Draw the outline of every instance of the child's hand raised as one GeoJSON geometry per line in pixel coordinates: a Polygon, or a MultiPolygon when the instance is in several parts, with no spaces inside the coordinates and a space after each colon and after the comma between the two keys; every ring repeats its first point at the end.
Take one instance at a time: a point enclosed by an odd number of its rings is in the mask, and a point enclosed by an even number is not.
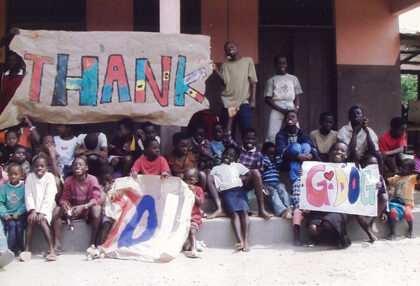
{"type": "Polygon", "coordinates": [[[139,127],[136,131],[137,136],[143,141],[147,140],[146,139],[146,135],[144,131],[140,128],[139,127]]]}

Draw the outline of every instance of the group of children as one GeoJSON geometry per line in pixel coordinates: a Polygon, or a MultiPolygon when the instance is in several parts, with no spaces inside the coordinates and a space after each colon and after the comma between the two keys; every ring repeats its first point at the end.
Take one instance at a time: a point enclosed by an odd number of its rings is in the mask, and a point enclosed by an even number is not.
{"type": "MultiPolygon", "coordinates": [[[[72,125],[58,125],[57,136],[46,134],[41,137],[27,116],[23,116],[21,125],[0,133],[0,161],[4,167],[1,171],[0,216],[6,227],[8,248],[23,261],[31,259],[30,246],[34,225],[39,225],[46,238],[49,249],[44,253],[46,260],[57,260],[57,254],[63,251],[60,238],[62,224],[73,219],[85,219],[92,225],[92,232],[90,244],[94,247],[104,242],[116,220],[104,213],[105,205],[111,203],[109,194],[116,176],[130,176],[136,179],[138,174],[181,177],[195,195],[195,202],[192,210],[188,252],[188,257],[199,257],[196,236],[204,215],[209,219],[226,214],[230,217],[236,240],[235,249],[246,252],[250,250],[249,234],[250,224],[247,192],[254,190],[258,204],[258,216],[268,221],[273,216],[265,208],[264,199],[269,197],[275,215],[292,219],[296,245],[300,245],[300,228],[303,218],[307,219],[312,241],[317,242],[323,237],[334,238],[341,248],[350,245],[345,226],[349,215],[306,211],[299,208],[301,165],[303,161],[352,162],[359,164],[377,164],[382,174],[391,174],[387,181],[395,190],[389,205],[390,234],[393,238],[395,221],[404,217],[409,225],[409,236],[412,235],[413,216],[411,210],[414,206],[413,191],[418,179],[414,169],[420,167],[420,158],[404,159],[402,155],[406,148],[405,125],[400,117],[391,120],[391,129],[378,140],[359,106],[351,107],[348,114],[349,124],[336,131],[331,130],[336,122],[332,114],[325,112],[320,115],[320,128],[308,134],[298,126],[299,97],[303,94],[298,79],[286,72],[288,58],[279,55],[273,59],[278,73],[267,81],[264,101],[272,108],[267,137],[261,152],[257,149],[257,132],[252,126],[250,109],[254,109],[257,77],[252,59],[240,56],[237,45],[229,41],[224,47],[228,61],[222,64],[220,71],[214,66],[224,88],[222,95],[223,106],[222,121],[209,126],[195,124],[190,133],[180,132],[173,136],[173,151],[165,156],[161,156],[160,141],[156,126],[146,121],[137,130],[129,118],[118,121],[117,136],[109,142],[103,133],[80,134],[76,138],[72,125]],[[213,213],[204,214],[201,210],[205,190],[217,206],[213,213]],[[288,191],[280,172],[289,172],[289,178],[294,187],[288,191]],[[241,144],[235,140],[235,125],[241,133],[241,144]],[[207,136],[211,127],[212,138],[207,136]]],[[[382,216],[388,205],[388,194],[383,181],[378,186],[378,215],[382,216]]],[[[364,217],[358,217],[359,222],[372,242],[376,239],[372,232],[372,220],[368,223],[364,217]]]]}

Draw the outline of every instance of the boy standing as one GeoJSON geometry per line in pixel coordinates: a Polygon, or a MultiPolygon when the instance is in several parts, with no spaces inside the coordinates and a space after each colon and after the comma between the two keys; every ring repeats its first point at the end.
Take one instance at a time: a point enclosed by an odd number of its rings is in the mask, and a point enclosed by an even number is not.
{"type": "Polygon", "coordinates": [[[396,173],[398,168],[397,167],[403,159],[402,155],[405,150],[407,146],[406,135],[405,133],[406,129],[406,125],[401,117],[396,117],[391,120],[390,125],[391,129],[379,138],[379,149],[382,155],[382,157],[386,166],[391,172],[396,173]]]}
{"type": "MultiPolygon", "coordinates": [[[[234,42],[227,41],[224,46],[225,53],[228,59],[227,62],[222,63],[220,72],[214,64],[213,67],[216,73],[223,82],[224,88],[222,92],[222,100],[224,108],[222,112],[222,120],[226,123],[228,119],[228,113],[227,109],[230,107],[238,107],[239,109],[237,120],[234,122],[234,126],[238,125],[241,132],[246,127],[251,127],[251,117],[250,110],[256,107],[256,87],[257,79],[254,62],[251,57],[241,57],[237,46],[234,42]]],[[[231,132],[235,135],[235,126],[231,132]]]]}
{"type": "Polygon", "coordinates": [[[320,114],[319,120],[320,128],[311,132],[310,137],[317,149],[320,157],[323,162],[328,162],[328,155],[331,148],[336,142],[338,133],[337,131],[331,130],[333,126],[335,121],[334,117],[330,112],[324,112],[320,114]]]}
{"type": "Polygon", "coordinates": [[[274,142],[276,135],[282,126],[285,114],[289,110],[294,110],[299,111],[299,96],[303,94],[299,81],[297,77],[286,72],[287,66],[287,57],[282,55],[276,55],[274,58],[274,63],[277,72],[276,75],[267,80],[264,94],[265,98],[265,101],[272,109],[270,113],[267,137],[266,141],[274,142]]]}

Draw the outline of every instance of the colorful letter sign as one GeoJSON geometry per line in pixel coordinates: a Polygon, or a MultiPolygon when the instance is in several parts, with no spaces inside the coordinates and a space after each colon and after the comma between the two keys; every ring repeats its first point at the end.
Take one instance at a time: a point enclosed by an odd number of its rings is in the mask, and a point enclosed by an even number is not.
{"type": "Polygon", "coordinates": [[[361,170],[357,169],[353,163],[333,163],[311,162],[304,162],[302,165],[303,172],[299,206],[300,209],[355,214],[369,216],[377,216],[377,192],[376,185],[379,181],[379,171],[377,165],[371,165],[361,170]]]}
{"type": "Polygon", "coordinates": [[[209,63],[210,55],[210,37],[201,35],[169,34],[138,32],[86,32],[36,31],[20,30],[20,34],[15,36],[10,46],[11,49],[21,55],[26,64],[26,75],[14,96],[0,116],[0,128],[4,128],[17,124],[17,117],[22,114],[27,114],[36,121],[55,123],[89,123],[113,121],[128,117],[138,121],[151,121],[157,124],[185,126],[195,112],[209,107],[208,101],[204,96],[206,78],[212,71],[209,63]]]}
{"type": "Polygon", "coordinates": [[[177,177],[170,177],[162,181],[160,176],[140,175],[136,181],[129,177],[117,179],[115,189],[119,191],[124,190],[124,195],[117,196],[110,207],[105,207],[105,214],[117,220],[116,224],[102,248],[107,257],[113,258],[141,260],[150,262],[161,261],[168,261],[176,257],[180,252],[189,232],[191,213],[194,202],[194,196],[192,192],[182,180],[177,177]]]}

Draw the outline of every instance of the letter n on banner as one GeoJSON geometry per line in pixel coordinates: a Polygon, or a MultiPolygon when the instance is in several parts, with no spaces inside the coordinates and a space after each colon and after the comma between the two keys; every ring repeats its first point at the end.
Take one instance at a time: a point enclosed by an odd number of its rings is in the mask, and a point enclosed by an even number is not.
{"type": "Polygon", "coordinates": [[[169,90],[170,76],[172,57],[161,56],[162,74],[162,92],[160,92],[153,72],[149,63],[148,59],[142,58],[136,60],[136,78],[135,101],[137,103],[142,103],[146,101],[146,78],[150,85],[153,93],[156,99],[162,107],[168,106],[168,94],[169,90]]]}

